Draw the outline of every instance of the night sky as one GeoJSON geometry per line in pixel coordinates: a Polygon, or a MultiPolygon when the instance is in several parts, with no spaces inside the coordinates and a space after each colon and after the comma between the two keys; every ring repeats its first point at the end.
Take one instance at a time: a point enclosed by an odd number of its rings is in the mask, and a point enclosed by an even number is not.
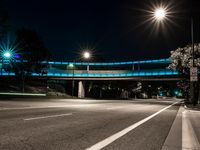
{"type": "Polygon", "coordinates": [[[144,22],[150,17],[148,12],[153,5],[160,5],[159,1],[147,0],[4,0],[7,8],[11,17],[12,23],[11,22],[13,32],[18,29],[24,27],[36,30],[42,38],[46,46],[52,53],[53,59],[66,60],[64,61],[71,60],[78,56],[81,49],[89,48],[93,50],[93,55],[99,55],[107,60],[132,60],[166,58],[170,56],[170,51],[180,47],[182,47],[190,43],[190,7],[195,11],[195,38],[195,42],[200,41],[199,32],[197,28],[200,27],[198,16],[200,21],[199,11],[196,11],[200,6],[198,1],[174,0],[170,0],[162,2],[163,5],[169,4],[170,16],[170,21],[165,21],[164,26],[160,26],[157,30],[155,29],[156,25],[150,22],[144,22]]]}

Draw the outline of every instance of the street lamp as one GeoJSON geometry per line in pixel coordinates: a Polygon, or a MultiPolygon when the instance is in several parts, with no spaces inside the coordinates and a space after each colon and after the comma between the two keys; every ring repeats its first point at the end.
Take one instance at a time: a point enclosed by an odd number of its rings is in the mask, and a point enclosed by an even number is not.
{"type": "Polygon", "coordinates": [[[191,33],[192,49],[192,66],[190,68],[190,88],[191,98],[190,96],[192,103],[193,101],[193,105],[196,105],[195,95],[194,88],[196,87],[194,87],[196,83],[194,82],[198,80],[198,71],[196,67],[195,68],[194,57],[194,24],[193,17],[191,17],[191,33]],[[193,76],[194,73],[196,77],[194,77],[194,80],[192,76],[193,76]]]}
{"type": "MultiPolygon", "coordinates": [[[[196,100],[194,98],[194,89],[195,81],[199,80],[198,79],[198,72],[196,67],[195,69],[194,56],[194,24],[193,17],[191,17],[191,22],[190,20],[191,26],[191,34],[192,50],[191,55],[192,53],[192,63],[190,69],[190,85],[191,101],[193,101],[194,106],[196,102],[196,100]],[[193,77],[191,75],[193,74],[196,74],[196,78],[195,76],[193,80],[193,77]]],[[[167,14],[167,9],[160,7],[162,8],[159,8],[155,9],[154,14],[154,19],[158,22],[160,22],[164,20],[165,18],[166,20],[167,14]]]]}
{"type": "Polygon", "coordinates": [[[75,67],[74,63],[70,63],[69,66],[70,69],[71,67],[73,71],[72,80],[72,93],[71,94],[73,99],[74,95],[74,85],[75,87],[74,78],[74,68],[75,70],[74,66],[75,67]]]}
{"type": "MultiPolygon", "coordinates": [[[[71,95],[72,93],[72,97],[74,97],[74,93],[75,83],[74,77],[75,71],[75,60],[73,60],[73,63],[71,63],[67,66],[72,69],[73,73],[72,78],[72,92],[71,95]]],[[[91,55],[92,54],[88,51],[84,51],[82,54],[82,58],[88,60],[90,59],[91,55]]],[[[89,61],[87,67],[87,72],[89,72],[89,61]]]]}
{"type": "Polygon", "coordinates": [[[6,50],[8,51],[3,51],[1,55],[2,55],[2,59],[8,60],[13,59],[13,52],[6,50]]]}
{"type": "Polygon", "coordinates": [[[9,52],[5,52],[4,51],[3,56],[5,59],[10,59],[11,57],[11,53],[9,52]]]}
{"type": "Polygon", "coordinates": [[[83,53],[84,60],[85,59],[89,59],[91,56],[90,52],[86,51],[83,53]]]}
{"type": "Polygon", "coordinates": [[[154,13],[154,18],[158,21],[163,21],[161,20],[165,19],[166,15],[166,9],[165,9],[161,7],[159,8],[157,8],[154,13]]]}
{"type": "Polygon", "coordinates": [[[1,67],[1,76],[3,71],[4,60],[8,60],[12,59],[13,54],[9,51],[6,51],[2,52],[1,56],[2,54],[1,59],[2,59],[1,62],[2,62],[1,67]]]}
{"type": "Polygon", "coordinates": [[[74,64],[70,63],[69,66],[71,68],[75,67],[74,66],[74,64]]]}
{"type": "MultiPolygon", "coordinates": [[[[89,60],[91,56],[91,53],[89,51],[85,51],[84,53],[83,51],[83,58],[87,60],[89,60]]],[[[89,61],[87,67],[87,72],[89,72],[89,61]]]]}

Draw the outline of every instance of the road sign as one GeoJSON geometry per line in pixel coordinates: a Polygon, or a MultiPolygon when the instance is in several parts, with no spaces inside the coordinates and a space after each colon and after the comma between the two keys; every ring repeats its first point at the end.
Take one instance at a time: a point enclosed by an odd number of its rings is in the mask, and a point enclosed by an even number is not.
{"type": "Polygon", "coordinates": [[[194,67],[190,68],[190,81],[198,81],[198,71],[197,67],[194,67]]]}

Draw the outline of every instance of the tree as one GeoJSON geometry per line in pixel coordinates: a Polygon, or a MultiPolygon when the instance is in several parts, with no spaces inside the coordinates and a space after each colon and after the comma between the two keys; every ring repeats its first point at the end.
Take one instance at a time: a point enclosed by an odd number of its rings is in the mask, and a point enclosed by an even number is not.
{"type": "MultiPolygon", "coordinates": [[[[188,97],[189,85],[190,81],[189,83],[190,68],[192,67],[192,49],[191,45],[187,45],[186,47],[175,49],[177,50],[171,51],[171,56],[170,58],[172,62],[168,67],[168,68],[179,71],[179,72],[185,79],[185,80],[178,83],[178,86],[184,91],[186,95],[184,96],[188,97]]],[[[199,69],[200,65],[200,43],[196,43],[195,45],[194,43],[194,66],[198,67],[199,69]]],[[[194,96],[196,99],[194,99],[195,102],[197,99],[200,100],[200,95],[197,93],[200,93],[198,90],[194,96]]],[[[200,86],[199,81],[195,86],[199,87],[200,86]]],[[[195,88],[196,91],[199,88],[195,88]]]]}
{"type": "Polygon", "coordinates": [[[4,38],[4,37],[8,31],[10,26],[10,17],[7,10],[4,8],[4,5],[2,0],[0,0],[0,39],[4,38]]]}
{"type": "Polygon", "coordinates": [[[21,64],[23,72],[24,71],[29,72],[33,72],[40,73],[43,67],[46,67],[40,63],[42,62],[40,61],[48,60],[49,56],[50,58],[50,53],[48,49],[45,46],[41,38],[37,33],[36,31],[30,29],[22,28],[16,32],[16,37],[17,35],[16,42],[20,45],[18,46],[20,50],[19,52],[22,60],[26,60],[28,62],[21,64]]]}
{"type": "Polygon", "coordinates": [[[24,93],[25,89],[25,77],[29,75],[34,72],[34,73],[40,73],[42,74],[47,72],[43,70],[43,69],[47,67],[46,64],[41,63],[41,61],[49,60],[47,59],[50,57],[50,53],[48,49],[45,46],[40,36],[35,31],[30,29],[22,28],[16,32],[16,43],[18,51],[14,53],[17,53],[17,58],[14,58],[21,61],[19,62],[11,61],[12,65],[11,65],[16,75],[21,79],[22,79],[22,90],[24,93]]]}

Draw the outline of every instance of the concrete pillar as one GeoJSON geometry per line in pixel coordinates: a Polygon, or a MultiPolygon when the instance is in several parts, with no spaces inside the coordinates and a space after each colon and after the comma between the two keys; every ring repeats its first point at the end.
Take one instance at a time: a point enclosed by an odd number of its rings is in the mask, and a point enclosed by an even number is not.
{"type": "Polygon", "coordinates": [[[84,85],[83,81],[79,81],[78,86],[78,98],[85,98],[85,92],[84,85]]]}
{"type": "Polygon", "coordinates": [[[132,69],[134,72],[135,68],[134,64],[132,64],[132,65],[132,69]]]}
{"type": "Polygon", "coordinates": [[[87,67],[87,72],[89,72],[90,68],[88,64],[87,67]]]}

